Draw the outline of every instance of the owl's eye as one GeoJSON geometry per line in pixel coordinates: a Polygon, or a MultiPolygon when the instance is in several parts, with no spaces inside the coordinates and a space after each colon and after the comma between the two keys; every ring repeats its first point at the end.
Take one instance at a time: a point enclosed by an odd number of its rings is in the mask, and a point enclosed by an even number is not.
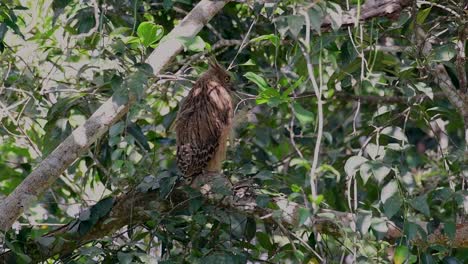
{"type": "Polygon", "coordinates": [[[229,76],[225,76],[224,78],[225,82],[229,82],[230,81],[230,77],[229,76]]]}

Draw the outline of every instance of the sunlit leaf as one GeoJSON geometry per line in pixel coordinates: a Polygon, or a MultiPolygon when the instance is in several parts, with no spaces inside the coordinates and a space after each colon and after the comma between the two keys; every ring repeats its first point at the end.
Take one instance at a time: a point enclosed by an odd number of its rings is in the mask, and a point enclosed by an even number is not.
{"type": "Polygon", "coordinates": [[[296,102],[294,102],[293,105],[295,117],[297,118],[302,125],[309,125],[313,124],[314,119],[314,114],[310,111],[309,111],[302,107],[303,106],[296,102]]]}
{"type": "Polygon", "coordinates": [[[344,168],[345,171],[348,176],[352,176],[354,175],[356,171],[358,171],[361,165],[367,161],[367,159],[361,156],[351,156],[346,162],[344,168]]]}
{"type": "Polygon", "coordinates": [[[449,61],[456,56],[456,52],[457,53],[455,48],[454,45],[450,44],[448,44],[446,45],[440,46],[433,49],[431,53],[433,62],[442,62],[449,61]]]}
{"type": "Polygon", "coordinates": [[[421,92],[422,92],[428,97],[432,100],[434,99],[434,94],[431,87],[426,85],[425,83],[419,82],[415,84],[414,83],[414,87],[421,92]]]}
{"type": "Polygon", "coordinates": [[[197,36],[193,38],[189,37],[178,37],[178,39],[183,46],[184,46],[184,50],[187,51],[200,52],[204,50],[206,46],[205,41],[199,36],[197,36]]]}
{"type": "Polygon", "coordinates": [[[410,255],[410,251],[407,247],[403,245],[399,245],[395,250],[394,256],[393,258],[394,264],[403,264],[408,259],[410,255]]]}
{"type": "Polygon", "coordinates": [[[398,183],[394,180],[393,180],[389,182],[382,188],[381,194],[381,198],[380,198],[382,203],[385,203],[387,199],[398,193],[398,183]]]}
{"type": "Polygon", "coordinates": [[[269,35],[264,35],[251,39],[250,42],[259,42],[265,40],[266,40],[270,41],[273,45],[278,46],[280,41],[279,37],[273,34],[267,34],[269,35]]]}
{"type": "Polygon", "coordinates": [[[149,46],[162,38],[164,33],[164,29],[162,26],[154,24],[153,22],[142,22],[138,27],[137,31],[137,35],[139,36],[141,42],[145,47],[149,47],[149,46]]]}
{"type": "Polygon", "coordinates": [[[357,222],[356,222],[358,230],[359,230],[362,235],[368,234],[367,233],[371,225],[372,213],[373,212],[369,211],[360,210],[358,213],[357,218],[357,222]]]}
{"type": "Polygon", "coordinates": [[[407,142],[408,140],[404,132],[400,127],[399,127],[392,126],[384,128],[380,133],[391,137],[404,142],[407,142]]]}
{"type": "Polygon", "coordinates": [[[331,19],[332,29],[335,31],[341,28],[343,15],[342,12],[341,6],[336,3],[331,2],[327,2],[327,12],[331,19]]]}
{"type": "Polygon", "coordinates": [[[251,72],[247,72],[247,73],[243,75],[249,80],[255,83],[260,89],[261,90],[265,90],[269,88],[270,87],[264,78],[255,73],[251,72]]]}

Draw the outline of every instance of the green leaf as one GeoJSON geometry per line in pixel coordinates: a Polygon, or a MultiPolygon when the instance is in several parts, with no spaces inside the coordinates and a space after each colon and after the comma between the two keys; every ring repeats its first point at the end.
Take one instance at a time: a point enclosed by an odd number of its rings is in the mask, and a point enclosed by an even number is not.
{"type": "Polygon", "coordinates": [[[310,210],[306,208],[300,207],[299,210],[299,221],[298,225],[301,226],[308,220],[311,215],[310,210]]]}
{"type": "Polygon", "coordinates": [[[138,69],[138,70],[130,74],[126,80],[126,86],[129,90],[129,94],[134,96],[139,100],[143,98],[146,85],[147,85],[148,79],[148,73],[146,70],[142,69],[138,69]]]}
{"type": "Polygon", "coordinates": [[[368,231],[371,225],[372,213],[371,211],[359,210],[358,212],[356,225],[361,234],[363,235],[367,234],[368,231]]]}
{"type": "Polygon", "coordinates": [[[264,35],[254,38],[250,40],[251,44],[253,42],[259,42],[265,40],[267,40],[271,42],[275,47],[279,45],[279,41],[280,41],[279,37],[273,34],[268,34],[270,35],[264,35]]]}
{"type": "Polygon", "coordinates": [[[424,264],[434,264],[438,263],[432,256],[431,254],[425,253],[421,256],[421,263],[424,264]]]}
{"type": "Polygon", "coordinates": [[[71,1],[72,0],[53,0],[52,7],[55,10],[61,8],[65,8],[71,1]]]}
{"type": "Polygon", "coordinates": [[[265,90],[269,88],[271,88],[270,87],[264,78],[260,76],[255,73],[251,72],[247,72],[247,73],[243,75],[249,80],[255,83],[260,89],[261,90],[265,90]]]}
{"type": "MultiPolygon", "coordinates": [[[[235,255],[232,253],[224,252],[222,253],[215,253],[204,257],[200,259],[200,261],[195,263],[212,264],[217,264],[221,263],[226,264],[239,264],[246,263],[247,261],[246,257],[243,255],[235,255]]],[[[170,262],[173,263],[180,263],[178,262],[170,262]]]]}
{"type": "Polygon", "coordinates": [[[368,161],[367,159],[361,156],[352,156],[347,160],[345,164],[344,169],[348,177],[349,176],[353,176],[360,167],[361,165],[367,161],[368,161]]]}
{"type": "Polygon", "coordinates": [[[258,206],[262,208],[266,208],[269,202],[270,202],[270,198],[269,196],[264,194],[261,194],[256,196],[256,202],[258,206]]]}
{"type": "Polygon", "coordinates": [[[440,46],[433,49],[431,53],[432,62],[444,62],[449,61],[456,56],[456,49],[454,45],[452,44],[448,44],[446,45],[440,46]]]}
{"type": "Polygon", "coordinates": [[[369,143],[366,147],[365,149],[367,154],[371,157],[372,160],[374,160],[378,158],[384,154],[384,147],[382,146],[377,145],[373,143],[369,143]]]}
{"type": "Polygon", "coordinates": [[[363,163],[360,167],[360,175],[364,185],[366,184],[368,180],[372,175],[372,171],[371,164],[367,162],[365,163],[363,163]]]}
{"type": "Polygon", "coordinates": [[[319,5],[315,5],[307,11],[310,21],[311,26],[320,36],[321,32],[321,26],[325,15],[321,6],[319,5]]]}
{"type": "Polygon", "coordinates": [[[230,228],[229,233],[234,237],[239,239],[243,237],[245,230],[245,225],[247,220],[245,215],[232,213],[230,214],[229,215],[229,220],[230,228]]]}
{"type": "Polygon", "coordinates": [[[300,85],[303,83],[306,78],[302,76],[300,78],[295,81],[293,85],[292,85],[282,93],[282,97],[285,99],[289,99],[289,95],[300,85]]]}
{"type": "MultiPolygon", "coordinates": [[[[327,1],[327,13],[331,19],[331,25],[333,30],[336,31],[341,28],[343,15],[342,12],[341,6],[336,3],[331,2],[327,1]]],[[[321,24],[322,23],[318,24],[321,25],[321,24]]]]}
{"type": "Polygon", "coordinates": [[[177,38],[183,46],[185,51],[201,52],[204,51],[204,50],[206,46],[205,41],[199,36],[197,36],[193,38],[191,37],[179,37],[177,38]]]}
{"type": "Polygon", "coordinates": [[[111,126],[111,128],[109,130],[109,136],[112,137],[122,134],[125,127],[125,123],[122,121],[121,121],[111,126]]]}
{"type": "Polygon", "coordinates": [[[40,245],[45,247],[48,248],[49,248],[56,239],[55,237],[37,237],[39,238],[35,238],[35,242],[36,240],[40,245]]]}
{"type": "Polygon", "coordinates": [[[164,29],[162,26],[154,24],[153,22],[142,22],[139,26],[137,30],[137,34],[140,39],[141,43],[147,48],[148,47],[152,44],[161,39],[164,34],[164,29]]]}
{"type": "Polygon", "coordinates": [[[371,221],[371,226],[373,230],[382,234],[386,235],[388,230],[387,222],[386,222],[385,218],[379,218],[374,217],[371,221]]]}
{"type": "Polygon", "coordinates": [[[266,89],[261,91],[256,100],[257,105],[258,104],[262,104],[266,103],[270,106],[276,106],[281,103],[285,101],[281,96],[278,90],[277,90],[273,88],[269,87],[266,89]]]}
{"type": "Polygon", "coordinates": [[[429,217],[430,215],[430,211],[429,206],[427,202],[427,194],[426,194],[414,198],[409,201],[410,205],[416,210],[422,213],[426,216],[429,217]]]}
{"type": "Polygon", "coordinates": [[[274,247],[271,241],[269,236],[265,233],[261,232],[257,232],[256,235],[258,241],[261,246],[266,249],[270,251],[274,249],[274,247]]]}
{"type": "Polygon", "coordinates": [[[256,229],[256,222],[255,218],[251,217],[247,217],[247,219],[244,232],[245,239],[248,241],[250,241],[255,237],[256,229]]]}
{"type": "Polygon", "coordinates": [[[301,30],[304,25],[305,21],[304,17],[301,15],[290,15],[288,16],[287,17],[287,21],[289,30],[294,37],[296,39],[301,30]]]}
{"type": "Polygon", "coordinates": [[[408,140],[404,132],[400,127],[399,127],[392,126],[384,128],[380,133],[396,139],[404,142],[408,142],[408,140]]]}
{"type": "Polygon", "coordinates": [[[201,207],[203,203],[202,199],[200,198],[194,198],[189,201],[189,210],[191,214],[193,214],[198,211],[201,207]]]}
{"type": "Polygon", "coordinates": [[[456,224],[454,222],[450,221],[446,221],[445,223],[444,221],[444,232],[449,238],[449,239],[453,240],[455,238],[456,232],[456,224]]]}
{"type": "Polygon", "coordinates": [[[420,82],[417,83],[413,85],[418,91],[422,92],[428,97],[432,100],[433,100],[434,94],[431,87],[427,86],[427,84],[420,82]]]}
{"type": "Polygon", "coordinates": [[[410,255],[410,251],[407,246],[401,245],[400,245],[396,248],[393,259],[394,263],[395,264],[403,264],[408,259],[410,255]]]}
{"type": "Polygon", "coordinates": [[[117,254],[118,259],[120,264],[128,264],[132,263],[133,257],[133,255],[129,253],[119,252],[117,254]]]}
{"type": "Polygon", "coordinates": [[[290,167],[296,166],[294,167],[303,167],[307,169],[308,170],[310,170],[310,162],[308,160],[301,158],[292,158],[289,164],[290,167]]]}
{"type": "Polygon", "coordinates": [[[323,164],[319,167],[318,171],[321,172],[329,172],[333,173],[336,177],[336,181],[339,182],[341,178],[341,175],[339,171],[332,166],[328,164],[323,164]]]}
{"type": "Polygon", "coordinates": [[[309,111],[302,107],[302,105],[297,102],[294,102],[293,105],[294,112],[295,116],[303,126],[312,124],[314,120],[314,114],[310,111],[309,111]]]}
{"type": "Polygon", "coordinates": [[[93,206],[91,208],[91,219],[95,219],[97,220],[102,217],[106,215],[112,209],[114,202],[114,198],[110,197],[108,197],[101,200],[93,206]]]}
{"type": "Polygon", "coordinates": [[[239,66],[252,66],[256,65],[254,61],[252,59],[248,59],[245,63],[239,64],[239,66]]]}
{"type": "Polygon", "coordinates": [[[407,240],[412,240],[418,237],[419,237],[423,240],[425,240],[427,239],[427,235],[425,231],[421,226],[416,223],[408,221],[406,221],[404,225],[404,234],[407,236],[407,240]]]}
{"type": "Polygon", "coordinates": [[[382,188],[381,195],[381,202],[385,204],[386,200],[398,193],[398,185],[396,181],[394,180],[393,180],[389,182],[382,188]]]}
{"type": "Polygon", "coordinates": [[[399,210],[401,208],[402,202],[401,198],[399,194],[396,194],[387,199],[383,205],[385,215],[389,218],[393,217],[399,210]]]}
{"type": "Polygon", "coordinates": [[[294,253],[297,259],[302,263],[304,263],[305,256],[303,252],[299,250],[295,250],[297,251],[294,251],[294,253]]]}
{"type": "Polygon", "coordinates": [[[423,9],[418,11],[418,12],[416,20],[418,24],[424,24],[424,22],[431,11],[432,7],[428,7],[430,8],[423,9]]]}
{"type": "Polygon", "coordinates": [[[365,163],[360,167],[360,171],[361,177],[365,185],[370,176],[373,175],[375,179],[376,179],[378,183],[381,183],[391,170],[388,166],[379,161],[370,161],[365,163]]]}

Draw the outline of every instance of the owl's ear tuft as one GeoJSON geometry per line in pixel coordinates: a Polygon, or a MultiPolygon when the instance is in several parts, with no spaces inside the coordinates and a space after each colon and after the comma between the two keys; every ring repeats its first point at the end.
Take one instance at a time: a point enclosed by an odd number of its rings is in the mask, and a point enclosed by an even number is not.
{"type": "Polygon", "coordinates": [[[211,68],[219,68],[220,66],[215,57],[213,56],[215,55],[212,55],[208,57],[208,63],[211,68]]]}
{"type": "Polygon", "coordinates": [[[215,55],[212,55],[208,57],[208,61],[209,67],[213,69],[217,69],[222,71],[226,71],[226,69],[220,64],[218,62],[214,56],[215,55]]]}

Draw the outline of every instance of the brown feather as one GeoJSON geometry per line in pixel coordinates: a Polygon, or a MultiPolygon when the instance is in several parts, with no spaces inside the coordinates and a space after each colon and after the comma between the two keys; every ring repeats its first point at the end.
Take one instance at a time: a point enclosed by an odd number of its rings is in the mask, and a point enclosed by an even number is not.
{"type": "Polygon", "coordinates": [[[227,139],[232,125],[233,112],[232,101],[230,94],[231,87],[229,73],[222,68],[219,64],[210,62],[210,69],[198,79],[181,105],[175,123],[177,147],[177,162],[179,169],[183,175],[191,180],[195,177],[207,171],[220,171],[222,162],[225,159],[227,139]]]}

